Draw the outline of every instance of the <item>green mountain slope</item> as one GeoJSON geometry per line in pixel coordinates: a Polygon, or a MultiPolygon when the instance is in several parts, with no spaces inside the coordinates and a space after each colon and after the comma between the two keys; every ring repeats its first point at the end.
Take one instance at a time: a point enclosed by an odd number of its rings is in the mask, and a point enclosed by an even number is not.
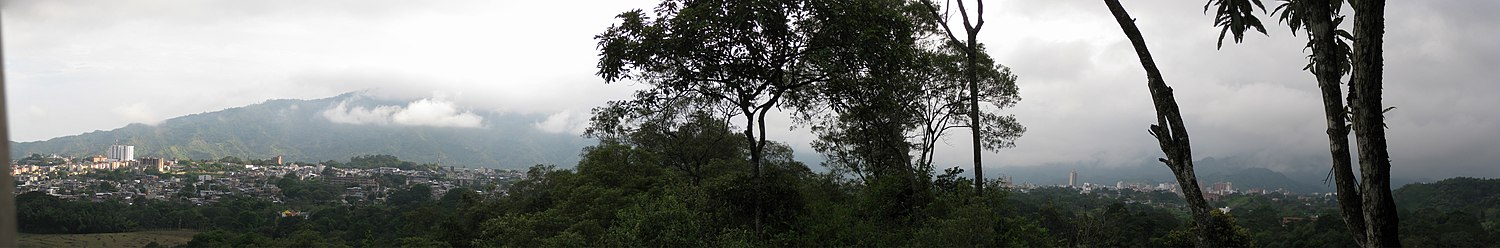
{"type": "Polygon", "coordinates": [[[392,154],[404,160],[458,166],[504,168],[523,168],[536,164],[554,164],[568,167],[577,162],[578,151],[593,142],[575,135],[543,132],[532,126],[546,116],[474,112],[483,118],[483,128],[470,128],[334,123],[324,116],[323,112],[341,103],[369,108],[387,105],[404,105],[404,102],[374,100],[355,92],[329,98],[310,100],[271,100],[258,104],[173,118],[155,125],[133,124],[113,130],[92,132],[42,141],[13,143],[11,152],[15,157],[33,153],[89,156],[103,154],[109,145],[115,143],[134,145],[137,157],[158,157],[204,159],[232,156],[244,158],[266,158],[282,155],[289,161],[307,161],[346,160],[352,156],[370,154],[392,154]]]}
{"type": "Polygon", "coordinates": [[[1472,213],[1500,214],[1500,179],[1489,179],[1458,177],[1431,183],[1421,183],[1409,184],[1393,191],[1392,195],[1396,202],[1398,207],[1412,210],[1424,208],[1431,208],[1443,211],[1461,211],[1472,213]]]}

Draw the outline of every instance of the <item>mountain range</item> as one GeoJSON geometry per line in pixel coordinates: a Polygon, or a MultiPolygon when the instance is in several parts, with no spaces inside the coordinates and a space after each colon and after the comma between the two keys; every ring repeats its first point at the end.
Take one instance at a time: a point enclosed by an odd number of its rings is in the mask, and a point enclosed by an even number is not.
{"type": "MultiPolygon", "coordinates": [[[[157,157],[183,159],[216,159],[228,156],[259,159],[283,156],[286,161],[315,162],[346,159],[361,155],[383,154],[394,155],[403,160],[452,166],[521,169],[540,163],[568,168],[577,163],[582,148],[595,142],[572,133],[543,131],[538,125],[548,119],[546,115],[461,110],[449,103],[427,99],[389,100],[368,96],[360,91],[327,98],[307,100],[280,99],[239,107],[172,118],[153,125],[133,124],[112,130],[91,132],[41,141],[12,143],[12,157],[21,157],[31,154],[56,154],[80,157],[100,155],[112,144],[134,145],[136,157],[157,157]]],[[[1210,158],[1195,161],[1198,177],[1206,186],[1216,182],[1233,182],[1236,189],[1281,189],[1301,193],[1333,191],[1331,185],[1323,182],[1327,172],[1320,158],[1266,160],[1243,157],[1210,158]],[[1268,163],[1292,163],[1298,165],[1285,167],[1310,169],[1283,171],[1266,169],[1268,163]]],[[[1031,166],[1008,166],[988,170],[987,178],[1011,177],[1019,183],[1050,185],[1066,184],[1069,170],[1078,170],[1081,182],[1110,185],[1118,182],[1155,184],[1176,182],[1170,171],[1157,161],[1141,161],[1137,166],[1104,166],[1082,162],[1031,166]]],[[[809,151],[799,151],[797,157],[817,171],[824,171],[817,161],[822,159],[809,151]]],[[[1393,188],[1412,182],[1433,181],[1429,179],[1393,178],[1393,188]]]]}
{"type": "Polygon", "coordinates": [[[354,156],[372,154],[392,154],[403,160],[454,166],[501,168],[524,168],[537,164],[549,164],[569,167],[577,162],[580,149],[595,142],[571,133],[557,133],[542,131],[535,126],[546,119],[546,115],[455,110],[451,103],[433,102],[426,99],[408,101],[376,99],[358,91],[327,98],[308,100],[283,99],[266,101],[258,104],[172,118],[153,125],[133,124],[112,130],[91,132],[41,141],[12,143],[11,153],[14,157],[32,154],[56,154],[80,157],[100,155],[112,144],[134,145],[136,157],[158,157],[182,159],[215,159],[228,156],[263,159],[281,155],[287,161],[317,162],[331,160],[346,160],[354,156]],[[419,112],[437,108],[436,114],[419,112]]]}

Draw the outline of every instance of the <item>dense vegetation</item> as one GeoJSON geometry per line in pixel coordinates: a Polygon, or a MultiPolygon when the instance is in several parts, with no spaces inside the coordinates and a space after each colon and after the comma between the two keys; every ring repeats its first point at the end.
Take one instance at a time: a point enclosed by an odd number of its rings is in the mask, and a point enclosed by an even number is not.
{"type": "Polygon", "coordinates": [[[370,169],[384,167],[396,168],[404,170],[431,170],[438,169],[438,165],[431,163],[417,164],[419,163],[408,161],[403,161],[392,155],[387,155],[382,154],[378,155],[361,155],[350,158],[349,162],[345,163],[332,160],[326,161],[321,164],[325,165],[340,168],[370,169]]]}
{"type": "Polygon", "coordinates": [[[63,164],[65,161],[61,158],[55,158],[33,153],[26,157],[21,158],[16,161],[15,164],[20,165],[26,165],[49,166],[63,164]]]}
{"type": "MultiPolygon", "coordinates": [[[[929,185],[910,194],[925,195],[898,202],[886,195],[905,190],[884,188],[828,173],[813,173],[804,165],[790,159],[785,145],[773,145],[767,159],[769,189],[762,192],[749,191],[749,164],[741,152],[713,154],[690,149],[743,151],[743,142],[722,123],[703,118],[664,136],[639,131],[621,143],[604,142],[586,149],[581,162],[572,170],[537,165],[528,171],[528,178],[510,185],[506,194],[488,196],[457,188],[440,197],[418,184],[392,194],[385,204],[342,204],[335,199],[340,188],[318,180],[277,179],[288,202],[276,203],[261,199],[233,198],[200,207],[183,201],[71,202],[34,192],[18,196],[21,230],[36,233],[76,233],[113,232],[155,228],[189,228],[203,230],[189,245],[195,247],[256,246],[621,246],[644,245],[681,246],[959,246],[967,245],[1156,247],[1192,245],[1180,197],[1169,193],[1099,190],[1086,194],[1067,188],[1041,188],[1027,191],[993,190],[977,196],[959,168],[933,176],[929,185]],[[768,214],[760,229],[755,229],[754,196],[775,200],[761,206],[768,214]],[[279,217],[281,210],[304,210],[308,217],[279,217]]],[[[1461,246],[1491,242],[1497,234],[1494,199],[1500,199],[1500,180],[1457,178],[1430,184],[1415,184],[1396,191],[1404,209],[1423,209],[1407,212],[1404,240],[1413,245],[1461,246]]],[[[1243,243],[1272,247],[1343,247],[1353,245],[1330,198],[1292,205],[1297,195],[1232,195],[1218,203],[1232,208],[1233,217],[1218,215],[1236,229],[1218,231],[1243,243]],[[1320,217],[1283,223],[1284,217],[1320,217]]]]}

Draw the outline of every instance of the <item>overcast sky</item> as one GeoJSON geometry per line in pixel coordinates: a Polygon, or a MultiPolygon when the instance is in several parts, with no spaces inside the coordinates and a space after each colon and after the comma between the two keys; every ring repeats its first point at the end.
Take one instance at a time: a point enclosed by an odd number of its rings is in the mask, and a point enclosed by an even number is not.
{"type": "MultiPolygon", "coordinates": [[[[406,1],[402,0],[282,1],[124,1],[8,0],[2,4],[7,97],[13,141],[32,141],[120,127],[131,122],[156,123],[172,117],[258,103],[268,99],[314,99],[362,89],[387,98],[422,99],[394,109],[331,109],[324,113],[331,120],[358,120],[364,114],[398,114],[433,109],[440,111],[405,116],[430,116],[454,122],[432,124],[460,128],[477,126],[474,112],[493,111],[551,115],[535,127],[552,132],[576,132],[587,120],[587,110],[609,100],[627,98],[635,85],[605,83],[593,74],[597,57],[593,37],[614,22],[613,16],[628,9],[653,7],[655,1],[406,1]]],[[[1135,165],[1161,155],[1145,129],[1154,119],[1143,71],[1123,34],[1101,1],[991,1],[987,3],[987,23],[980,37],[993,56],[1017,72],[1023,101],[1011,110],[1029,130],[1015,148],[985,155],[990,167],[1082,162],[1109,165],[1135,165]]],[[[1304,71],[1304,37],[1295,37],[1283,26],[1267,26],[1270,36],[1248,34],[1244,44],[1226,44],[1222,51],[1214,48],[1217,31],[1199,1],[1128,1],[1125,6],[1137,20],[1168,84],[1175,88],[1197,157],[1251,156],[1268,161],[1263,166],[1279,170],[1297,170],[1284,161],[1295,158],[1327,159],[1320,100],[1313,77],[1304,71]]],[[[1385,105],[1398,107],[1388,115],[1390,150],[1396,174],[1420,177],[1500,176],[1500,96],[1500,86],[1488,78],[1500,64],[1500,46],[1495,46],[1498,1],[1437,0],[1433,1],[1389,1],[1387,11],[1385,105]]],[[[939,148],[939,163],[958,165],[970,160],[962,132],[948,141],[954,146],[939,148]]],[[[771,138],[792,143],[801,151],[809,151],[807,129],[771,128],[771,138]]],[[[394,117],[394,123],[429,123],[394,117]]]]}

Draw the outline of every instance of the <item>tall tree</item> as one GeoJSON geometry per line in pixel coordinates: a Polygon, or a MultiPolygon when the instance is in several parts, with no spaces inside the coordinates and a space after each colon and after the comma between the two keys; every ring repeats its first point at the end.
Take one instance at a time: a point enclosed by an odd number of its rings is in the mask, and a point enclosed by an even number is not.
{"type": "Polygon", "coordinates": [[[1359,160],[1363,182],[1362,186],[1367,238],[1366,246],[1399,247],[1398,225],[1399,221],[1391,191],[1390,178],[1391,166],[1386,141],[1384,117],[1385,110],[1381,102],[1383,71],[1384,0],[1359,0],[1350,2],[1355,12],[1352,59],[1352,73],[1348,101],[1352,111],[1353,126],[1359,151],[1359,160]]]}
{"type": "Polygon", "coordinates": [[[907,0],[865,0],[860,1],[820,1],[817,8],[827,12],[817,17],[823,25],[845,27],[821,32],[812,38],[815,44],[828,44],[833,48],[807,54],[810,62],[818,64],[829,80],[794,95],[792,101],[796,104],[800,120],[809,122],[819,137],[813,148],[828,156],[827,166],[844,168],[861,176],[911,175],[911,146],[905,135],[917,121],[913,99],[921,94],[920,82],[914,78],[920,49],[917,45],[917,27],[904,7],[909,5],[907,0]]]}
{"type": "MultiPolygon", "coordinates": [[[[921,61],[923,70],[918,72],[918,80],[924,81],[917,102],[920,121],[917,134],[918,166],[931,170],[935,154],[934,149],[950,129],[969,126],[971,120],[968,109],[971,102],[967,87],[967,54],[955,44],[944,42],[925,51],[921,61]]],[[[978,71],[978,101],[989,105],[989,110],[1002,110],[1012,107],[1021,100],[1016,84],[1017,76],[1006,66],[997,64],[986,54],[981,52],[977,61],[982,69],[978,71]]],[[[1003,115],[994,111],[980,111],[979,116],[982,147],[992,152],[1015,146],[1015,142],[1027,129],[1012,115],[1003,115]]]]}
{"type": "MultiPolygon", "coordinates": [[[[654,17],[639,9],[618,15],[621,21],[596,37],[601,51],[597,74],[609,82],[632,80],[651,86],[637,92],[635,100],[614,102],[594,119],[652,115],[653,108],[682,106],[717,110],[745,121],[743,134],[749,149],[754,188],[765,189],[763,168],[767,146],[766,115],[777,108],[798,108],[791,99],[803,91],[841,89],[836,100],[867,116],[898,103],[902,96],[916,91],[899,88],[906,82],[903,59],[911,41],[911,22],[899,11],[907,0],[827,1],[798,0],[788,1],[666,0],[654,9],[654,17]]],[[[879,139],[896,142],[868,142],[866,147],[880,149],[879,154],[905,155],[907,151],[901,135],[907,124],[903,117],[866,123],[872,133],[887,134],[879,139]]],[[[619,126],[627,123],[604,121],[601,130],[619,130],[619,126]]],[[[760,219],[760,205],[756,205],[757,227],[760,219]]],[[[755,189],[758,199],[768,191],[755,189]]]]}
{"type": "Polygon", "coordinates": [[[960,40],[955,34],[949,24],[949,15],[945,5],[942,11],[937,4],[930,0],[923,0],[923,3],[931,13],[930,17],[945,31],[950,42],[962,48],[966,58],[965,74],[968,83],[969,99],[968,106],[969,126],[971,133],[973,155],[974,181],[976,192],[982,192],[983,181],[981,125],[981,120],[979,108],[979,66],[978,62],[980,45],[977,41],[977,36],[985,22],[983,17],[984,11],[984,4],[982,0],[975,0],[975,9],[972,19],[966,5],[962,0],[955,0],[963,25],[967,40],[960,40]]]}
{"type": "Polygon", "coordinates": [[[765,117],[771,110],[781,105],[784,96],[807,85],[826,80],[804,62],[802,55],[817,49],[809,41],[809,36],[817,26],[812,18],[813,12],[806,1],[665,0],[654,9],[655,18],[638,9],[620,14],[621,23],[612,26],[596,37],[601,51],[597,74],[609,82],[634,79],[651,86],[637,97],[683,97],[733,109],[745,120],[744,135],[749,144],[755,187],[761,187],[762,156],[767,144],[765,117]]]}
{"type": "MultiPolygon", "coordinates": [[[[1331,172],[1339,195],[1340,213],[1344,218],[1346,226],[1358,244],[1368,247],[1382,247],[1399,246],[1397,220],[1394,204],[1390,194],[1389,177],[1390,164],[1384,136],[1383,113],[1390,109],[1383,109],[1380,101],[1382,60],[1381,53],[1383,30],[1384,1],[1350,1],[1355,10],[1355,35],[1338,28],[1344,18],[1340,13],[1344,0],[1284,0],[1282,5],[1277,7],[1281,22],[1291,28],[1294,35],[1299,30],[1304,30],[1309,40],[1306,47],[1312,50],[1306,70],[1311,71],[1317,79],[1322,96],[1333,168],[1331,172]],[[1348,144],[1348,136],[1351,126],[1354,130],[1360,155],[1361,180],[1357,183],[1353,173],[1348,144]],[[1352,71],[1348,99],[1348,109],[1344,105],[1340,85],[1341,76],[1352,71]],[[1354,40],[1355,48],[1351,49],[1344,39],[1354,40]],[[1352,116],[1352,125],[1346,121],[1346,116],[1352,116]]],[[[1265,33],[1249,5],[1262,6],[1259,0],[1212,0],[1204,7],[1217,6],[1215,26],[1222,26],[1220,45],[1225,31],[1233,31],[1237,42],[1241,41],[1242,33],[1250,27],[1265,33]]]]}
{"type": "MultiPolygon", "coordinates": [[[[1365,230],[1365,222],[1363,218],[1360,191],[1356,185],[1353,173],[1348,140],[1349,130],[1341,86],[1343,77],[1348,71],[1349,48],[1346,42],[1339,37],[1349,37],[1347,32],[1337,29],[1343,18],[1339,13],[1343,1],[1313,0],[1287,0],[1276,8],[1281,23],[1290,27],[1294,35],[1301,31],[1306,34],[1308,41],[1306,48],[1312,49],[1308,65],[1303,68],[1314,74],[1321,92],[1332,167],[1330,175],[1334,181],[1346,227],[1350,230],[1365,230]]],[[[1223,30],[1236,30],[1235,37],[1242,37],[1242,33],[1249,24],[1264,32],[1252,11],[1231,11],[1230,6],[1250,6],[1249,0],[1227,1],[1221,0],[1208,3],[1220,5],[1217,20],[1257,20],[1253,21],[1217,21],[1214,25],[1223,26],[1223,30]]],[[[1358,243],[1363,244],[1366,234],[1362,231],[1351,231],[1358,243]]],[[[1255,6],[1263,6],[1255,1],[1255,6]]],[[[1221,33],[1220,45],[1223,38],[1221,33]]]]}
{"type": "Polygon", "coordinates": [[[1146,72],[1150,91],[1156,111],[1157,123],[1150,126],[1148,130],[1157,140],[1167,158],[1158,158],[1171,169],[1176,178],[1189,207],[1189,211],[1198,226],[1197,241],[1199,247],[1221,247],[1227,245],[1222,243],[1215,237],[1211,237],[1210,230],[1220,229],[1211,215],[1211,208],[1203,197],[1195,175],[1192,159],[1190,141],[1171,87],[1167,86],[1151,55],[1139,30],[1130,16],[1117,0],[1104,0],[1106,4],[1128,38],[1131,42],[1146,72]]]}

